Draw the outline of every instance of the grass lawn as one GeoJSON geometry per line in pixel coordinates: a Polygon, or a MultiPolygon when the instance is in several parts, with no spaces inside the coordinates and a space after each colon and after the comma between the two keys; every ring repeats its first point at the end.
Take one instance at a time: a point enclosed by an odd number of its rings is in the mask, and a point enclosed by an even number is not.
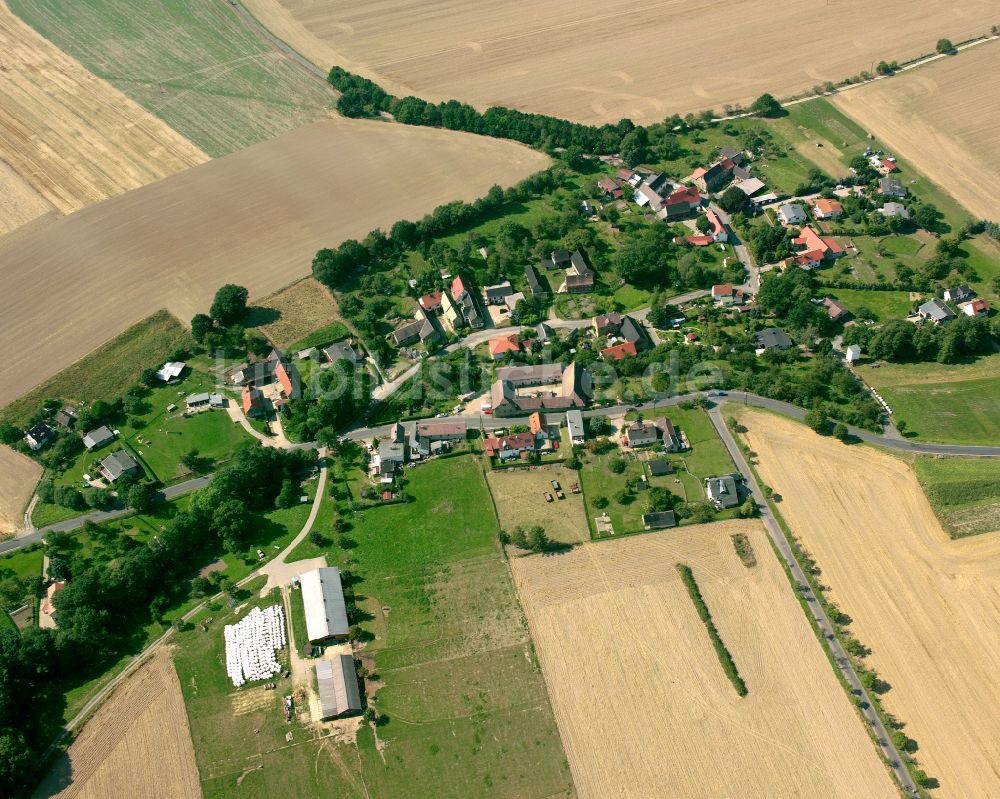
{"type": "Polygon", "coordinates": [[[333,102],[323,84],[259,39],[226,4],[181,0],[147,5],[138,15],[131,0],[91,0],[85,3],[66,3],[59,0],[15,0],[9,4],[14,13],[100,78],[109,82],[215,158],[300,127],[325,115],[333,102]]]}
{"type": "Polygon", "coordinates": [[[914,461],[913,466],[931,504],[947,532],[953,537],[959,537],[1000,530],[1000,462],[988,459],[975,459],[920,457],[914,461]]]}
{"type": "Polygon", "coordinates": [[[100,399],[109,400],[121,395],[127,387],[136,381],[141,371],[152,363],[162,363],[174,351],[189,341],[189,334],[174,317],[165,311],[161,311],[125,331],[109,342],[45,382],[40,386],[0,410],[0,421],[23,426],[29,417],[37,411],[46,399],[55,398],[76,402],[100,399]]]}
{"type": "Polygon", "coordinates": [[[862,307],[868,308],[876,316],[878,321],[885,321],[906,318],[915,303],[910,298],[909,292],[903,291],[871,291],[873,290],[832,288],[824,291],[824,293],[838,300],[851,311],[855,312],[862,307]]]}
{"type": "MultiPolygon", "coordinates": [[[[434,460],[405,472],[410,503],[373,507],[347,515],[352,528],[342,535],[343,548],[327,547],[329,561],[351,571],[357,603],[366,616],[361,626],[375,637],[362,650],[374,655],[374,666],[383,685],[373,697],[382,721],[377,734],[386,744],[384,759],[378,752],[371,728],[362,727],[355,747],[344,746],[330,752],[335,759],[354,764],[360,760],[360,775],[371,796],[493,797],[550,796],[569,793],[571,781],[541,675],[531,649],[526,624],[497,542],[498,529],[479,458],[470,455],[434,460]]],[[[307,540],[293,553],[296,560],[322,552],[307,540]]]]}
{"type": "Polygon", "coordinates": [[[905,421],[907,434],[924,441],[969,444],[1000,444],[1000,355],[990,355],[965,365],[947,366],[935,363],[905,364],[886,364],[878,368],[863,366],[859,370],[865,381],[879,390],[892,408],[894,422],[905,421]]]}

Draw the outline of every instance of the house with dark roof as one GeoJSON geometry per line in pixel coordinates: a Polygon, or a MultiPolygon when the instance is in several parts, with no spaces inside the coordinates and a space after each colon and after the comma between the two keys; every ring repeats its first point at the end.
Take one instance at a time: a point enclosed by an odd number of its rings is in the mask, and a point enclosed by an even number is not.
{"type": "Polygon", "coordinates": [[[642,519],[644,529],[648,530],[672,528],[676,526],[676,516],[673,510],[657,512],[643,514],[642,519]]]}
{"type": "Polygon", "coordinates": [[[426,456],[431,454],[434,444],[441,442],[464,441],[467,436],[467,424],[463,421],[442,421],[440,422],[421,422],[416,425],[414,442],[420,454],[426,456]]]}
{"type": "Polygon", "coordinates": [[[389,439],[384,439],[379,442],[378,452],[379,464],[379,474],[383,477],[390,477],[409,460],[409,450],[406,440],[396,441],[389,439]]]}
{"type": "Polygon", "coordinates": [[[484,298],[487,304],[494,305],[504,304],[505,298],[515,292],[509,280],[494,285],[483,288],[484,298]]]}
{"type": "Polygon", "coordinates": [[[87,433],[83,437],[83,442],[86,449],[91,450],[99,448],[114,440],[115,434],[106,426],[101,426],[87,433]]]}
{"type": "Polygon", "coordinates": [[[77,411],[72,407],[67,405],[62,407],[54,414],[54,419],[57,424],[68,429],[72,427],[77,422],[77,411]]]}
{"type": "Polygon", "coordinates": [[[548,271],[556,269],[565,269],[570,262],[571,254],[568,250],[560,249],[552,252],[549,257],[541,260],[541,266],[544,270],[548,271]]]}
{"type": "Polygon", "coordinates": [[[412,320],[402,325],[389,334],[389,339],[394,346],[398,347],[413,343],[419,340],[420,331],[423,326],[423,320],[412,320]]]}
{"type": "Polygon", "coordinates": [[[592,379],[586,369],[575,362],[564,368],[560,363],[531,366],[514,366],[496,369],[496,379],[491,388],[491,401],[494,417],[504,417],[529,414],[536,411],[565,411],[575,408],[585,408],[593,396],[592,379]],[[548,385],[553,387],[551,391],[544,391],[532,396],[523,396],[517,392],[519,388],[548,385]]]}
{"type": "Polygon", "coordinates": [[[776,213],[777,217],[782,224],[786,226],[795,226],[806,222],[808,218],[802,205],[795,203],[786,203],[778,208],[776,213]]]}
{"type": "Polygon", "coordinates": [[[954,287],[950,287],[944,290],[943,295],[944,300],[957,303],[969,300],[976,296],[976,292],[966,284],[962,284],[954,287]]]}
{"type": "Polygon", "coordinates": [[[718,476],[705,479],[706,498],[719,510],[734,507],[740,504],[739,476],[734,474],[718,476]]]}
{"type": "Polygon", "coordinates": [[[903,198],[907,196],[907,190],[898,178],[890,177],[884,177],[879,180],[878,187],[878,193],[884,196],[903,198]]]}
{"type": "Polygon", "coordinates": [[[785,331],[778,328],[767,328],[756,333],[755,338],[758,349],[763,351],[775,349],[789,349],[795,344],[785,331]]]}
{"type": "Polygon", "coordinates": [[[543,297],[549,293],[543,285],[539,274],[536,268],[531,265],[525,266],[525,278],[529,293],[534,297],[543,297]]]}
{"type": "Polygon", "coordinates": [[[354,348],[353,343],[349,341],[334,343],[323,351],[331,364],[340,361],[346,361],[353,366],[359,366],[365,361],[365,354],[359,350],[354,348]]]}
{"type": "Polygon", "coordinates": [[[655,459],[647,462],[650,475],[654,477],[667,476],[674,473],[674,469],[669,461],[661,459],[655,459]]]}
{"type": "Polygon", "coordinates": [[[691,176],[691,180],[702,192],[711,193],[716,192],[733,180],[734,172],[738,165],[735,159],[725,157],[707,167],[699,167],[691,176]]]}
{"type": "Polygon", "coordinates": [[[55,435],[55,431],[48,425],[41,421],[30,428],[25,435],[24,439],[31,450],[37,451],[43,448],[55,435]]]}
{"type": "Polygon", "coordinates": [[[133,475],[139,472],[139,465],[126,450],[117,450],[101,460],[99,466],[101,475],[110,483],[113,483],[125,475],[133,475]]]}

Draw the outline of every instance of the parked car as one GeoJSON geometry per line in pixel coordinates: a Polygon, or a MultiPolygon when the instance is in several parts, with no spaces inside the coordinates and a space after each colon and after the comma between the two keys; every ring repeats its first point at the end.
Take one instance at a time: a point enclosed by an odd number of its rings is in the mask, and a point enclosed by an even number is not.
{"type": "Polygon", "coordinates": [[[550,503],[553,502],[553,496],[549,493],[544,491],[543,495],[546,501],[550,503]]]}
{"type": "Polygon", "coordinates": [[[551,483],[553,490],[558,491],[559,491],[561,487],[558,481],[556,480],[552,480],[551,483]]]}

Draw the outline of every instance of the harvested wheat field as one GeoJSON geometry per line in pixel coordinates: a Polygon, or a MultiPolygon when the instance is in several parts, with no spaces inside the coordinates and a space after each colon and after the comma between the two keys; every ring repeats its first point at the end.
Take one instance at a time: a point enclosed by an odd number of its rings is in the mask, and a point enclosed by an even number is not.
{"type": "Polygon", "coordinates": [[[939,797],[1000,796],[1000,713],[1000,682],[995,668],[1000,655],[1000,536],[991,534],[951,541],[941,528],[909,465],[868,447],[846,446],[831,438],[819,437],[804,426],[769,414],[747,411],[740,414],[740,421],[748,427],[747,441],[758,457],[760,477],[783,497],[780,508],[792,531],[818,562],[832,599],[852,618],[851,633],[873,651],[868,662],[892,688],[882,699],[887,710],[906,724],[905,733],[920,745],[916,757],[928,775],[940,781],[939,797]]]}
{"type": "Polygon", "coordinates": [[[26,456],[0,444],[0,536],[12,533],[22,526],[22,513],[32,494],[42,472],[40,465],[26,456]]]}
{"type": "Polygon", "coordinates": [[[15,17],[4,3],[0,2],[0,165],[0,235],[53,209],[64,214],[150,183],[208,159],[203,152],[108,83],[99,79],[15,17]]]}
{"type": "Polygon", "coordinates": [[[887,80],[883,80],[836,95],[834,104],[898,154],[909,161],[966,207],[977,218],[1000,219],[1000,198],[995,189],[1000,180],[1000,104],[988,100],[983,91],[983,82],[1000,72],[1000,42],[992,41],[887,80]]]}
{"type": "Polygon", "coordinates": [[[448,200],[476,198],[496,183],[510,184],[549,165],[548,157],[520,145],[468,134],[338,118],[322,121],[73,214],[0,247],[0,338],[8,352],[0,369],[0,404],[7,403],[154,311],[165,307],[183,321],[207,309],[218,286],[231,281],[247,286],[256,299],[309,274],[315,251],[406,217],[417,218],[448,200]],[[34,297],[44,305],[24,301],[34,297]]]}
{"type": "Polygon", "coordinates": [[[510,562],[537,650],[576,787],[581,797],[678,797],[766,796],[895,797],[893,784],[812,631],[758,521],[724,522],[583,545],[564,555],[515,558],[510,562]],[[747,686],[748,694],[741,699],[724,673],[706,631],[676,569],[678,561],[690,565],[721,636],[747,686]],[[729,535],[741,531],[750,538],[759,564],[747,569],[737,555],[729,535]]]}
{"type": "Polygon", "coordinates": [[[487,481],[496,506],[501,528],[509,533],[517,527],[528,529],[537,525],[542,527],[550,539],[563,543],[576,543],[589,540],[590,536],[582,494],[572,494],[570,486],[579,480],[577,472],[558,466],[534,468],[513,468],[487,471],[487,481]],[[559,481],[566,499],[558,500],[550,483],[553,479],[559,481]],[[553,502],[547,502],[544,496],[545,492],[553,496],[553,502]]]}
{"type": "Polygon", "coordinates": [[[161,650],[124,682],[87,723],[64,757],[53,768],[34,795],[38,799],[53,797],[60,799],[106,799],[110,797],[169,797],[173,799],[200,799],[202,794],[180,685],[169,653],[161,650]]]}
{"type": "Polygon", "coordinates": [[[917,10],[905,0],[879,2],[878,19],[893,21],[890,38],[883,24],[872,24],[872,5],[864,0],[770,2],[766,0],[745,0],[737,7],[721,0],[657,0],[638,4],[624,0],[563,0],[541,4],[491,3],[484,0],[463,3],[421,2],[356,3],[349,0],[245,0],[245,5],[275,33],[324,69],[336,64],[367,75],[398,95],[415,94],[432,100],[459,99],[478,106],[503,105],[590,122],[615,122],[624,116],[646,124],[668,115],[751,101],[765,90],[779,96],[859,73],[881,58],[900,60],[931,52],[939,36],[960,40],[988,32],[995,8],[989,0],[937,4],[917,10]],[[831,37],[818,48],[817,37],[831,37]]]}

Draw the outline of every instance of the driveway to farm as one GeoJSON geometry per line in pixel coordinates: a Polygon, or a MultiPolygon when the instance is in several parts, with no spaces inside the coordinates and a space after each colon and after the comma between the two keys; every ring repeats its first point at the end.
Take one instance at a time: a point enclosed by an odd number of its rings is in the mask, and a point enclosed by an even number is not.
{"type": "Polygon", "coordinates": [[[854,695],[861,700],[860,712],[870,727],[884,758],[890,765],[897,779],[904,789],[914,796],[918,795],[916,787],[907,770],[902,764],[902,758],[891,742],[889,733],[873,708],[870,697],[860,681],[825,612],[793,553],[785,534],[778,523],[752,470],[724,420],[717,405],[713,405],[708,412],[710,419],[751,492],[767,530],[804,599],[809,612],[822,634],[838,669],[851,688],[854,695]]]}

